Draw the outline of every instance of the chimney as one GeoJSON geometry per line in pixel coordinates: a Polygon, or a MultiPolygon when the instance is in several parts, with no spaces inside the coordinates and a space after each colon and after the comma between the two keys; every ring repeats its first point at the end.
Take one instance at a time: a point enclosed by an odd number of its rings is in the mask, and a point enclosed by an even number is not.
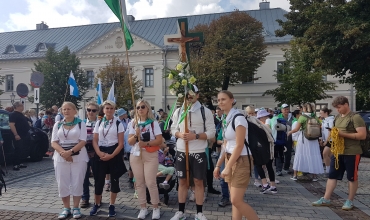
{"type": "Polygon", "coordinates": [[[269,9],[270,9],[270,2],[265,1],[267,0],[261,0],[263,1],[259,3],[260,10],[269,9]]]}
{"type": "Polygon", "coordinates": [[[47,24],[43,21],[39,24],[36,24],[36,30],[45,30],[49,28],[47,24]]]}
{"type": "Polygon", "coordinates": [[[129,15],[127,16],[128,20],[129,21],[135,21],[135,17],[133,15],[129,15]]]}

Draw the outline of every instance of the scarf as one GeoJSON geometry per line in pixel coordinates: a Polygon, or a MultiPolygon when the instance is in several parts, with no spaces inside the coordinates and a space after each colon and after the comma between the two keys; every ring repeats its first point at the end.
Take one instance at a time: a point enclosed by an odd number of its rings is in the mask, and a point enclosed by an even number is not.
{"type": "Polygon", "coordinates": [[[152,123],[154,121],[152,119],[148,119],[144,122],[140,123],[138,123],[138,126],[144,127],[152,123]]]}
{"type": "Polygon", "coordinates": [[[113,120],[112,121],[113,123],[114,116],[113,118],[109,120],[106,119],[106,116],[104,116],[102,120],[103,124],[104,122],[104,126],[105,128],[108,124],[109,126],[109,121],[113,120]]]}
{"type": "Polygon", "coordinates": [[[73,121],[71,122],[66,122],[64,118],[61,122],[58,123],[58,129],[63,125],[69,126],[73,126],[77,124],[82,122],[82,120],[76,117],[75,117],[73,121]]]}

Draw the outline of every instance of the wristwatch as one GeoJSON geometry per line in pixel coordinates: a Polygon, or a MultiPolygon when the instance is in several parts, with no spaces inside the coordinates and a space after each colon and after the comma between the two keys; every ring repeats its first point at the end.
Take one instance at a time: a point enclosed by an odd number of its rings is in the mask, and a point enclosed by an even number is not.
{"type": "Polygon", "coordinates": [[[200,135],[199,137],[199,134],[196,134],[196,139],[199,139],[200,135]]]}
{"type": "Polygon", "coordinates": [[[75,153],[73,149],[69,150],[73,153],[71,154],[75,154],[75,153]]]}

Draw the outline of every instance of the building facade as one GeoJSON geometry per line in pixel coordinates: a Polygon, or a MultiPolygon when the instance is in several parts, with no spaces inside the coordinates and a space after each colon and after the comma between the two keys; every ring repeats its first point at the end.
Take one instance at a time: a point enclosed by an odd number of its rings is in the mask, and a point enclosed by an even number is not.
{"type": "MultiPolygon", "coordinates": [[[[98,24],[60,28],[48,28],[46,24],[40,23],[35,30],[0,33],[0,75],[5,76],[5,81],[0,87],[6,92],[0,96],[1,105],[5,107],[11,105],[10,95],[15,92],[16,86],[20,83],[30,84],[30,76],[35,63],[45,57],[45,51],[50,47],[60,50],[66,46],[80,58],[81,63],[80,68],[84,70],[88,77],[89,81],[93,82],[94,78],[114,56],[125,60],[125,54],[123,36],[119,23],[98,24]]],[[[130,15],[131,32],[135,42],[129,53],[130,66],[134,72],[142,81],[145,92],[144,98],[156,109],[161,108],[165,109],[175,101],[175,97],[170,94],[167,88],[170,82],[162,77],[166,68],[174,68],[178,62],[178,51],[176,47],[169,47],[164,45],[163,40],[164,35],[177,33],[177,17],[142,20],[136,20],[130,15]]],[[[275,30],[280,28],[276,19],[284,19],[285,10],[278,8],[270,9],[267,2],[262,2],[258,10],[244,11],[263,23],[264,29],[263,33],[269,54],[264,62],[257,71],[256,77],[259,80],[228,87],[234,94],[237,100],[237,108],[243,108],[249,105],[253,105],[257,108],[261,107],[272,108],[277,106],[272,96],[261,96],[266,90],[276,88],[279,84],[274,76],[275,72],[284,61],[282,49],[289,47],[290,36],[279,38],[274,35],[275,30]]],[[[338,83],[335,91],[326,92],[334,97],[341,95],[348,96],[353,110],[355,105],[354,101],[355,93],[349,84],[339,84],[338,79],[328,76],[327,80],[338,83]]],[[[199,24],[207,24],[223,15],[228,13],[187,16],[190,29],[199,24]]],[[[331,99],[317,101],[317,109],[326,106],[330,107],[331,99]]],[[[95,97],[96,93],[91,82],[91,89],[85,97],[95,97]]],[[[26,101],[26,108],[33,108],[35,105],[26,101]]],[[[30,85],[30,95],[34,94],[30,85]]],[[[41,86],[40,93],[44,92],[41,86]]],[[[70,73],[66,73],[67,78],[70,73]]]]}

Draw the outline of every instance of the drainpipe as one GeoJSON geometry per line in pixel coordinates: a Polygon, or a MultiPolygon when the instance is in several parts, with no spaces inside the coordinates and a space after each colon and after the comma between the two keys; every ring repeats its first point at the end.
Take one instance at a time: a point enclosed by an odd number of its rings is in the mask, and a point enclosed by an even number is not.
{"type": "MultiPolygon", "coordinates": [[[[163,67],[164,65],[163,72],[163,76],[164,76],[166,72],[167,60],[167,47],[166,45],[165,49],[161,50],[164,52],[163,67]]],[[[164,83],[165,87],[164,92],[164,99],[165,97],[164,104],[164,109],[167,109],[167,80],[165,76],[164,79],[164,83]]]]}

